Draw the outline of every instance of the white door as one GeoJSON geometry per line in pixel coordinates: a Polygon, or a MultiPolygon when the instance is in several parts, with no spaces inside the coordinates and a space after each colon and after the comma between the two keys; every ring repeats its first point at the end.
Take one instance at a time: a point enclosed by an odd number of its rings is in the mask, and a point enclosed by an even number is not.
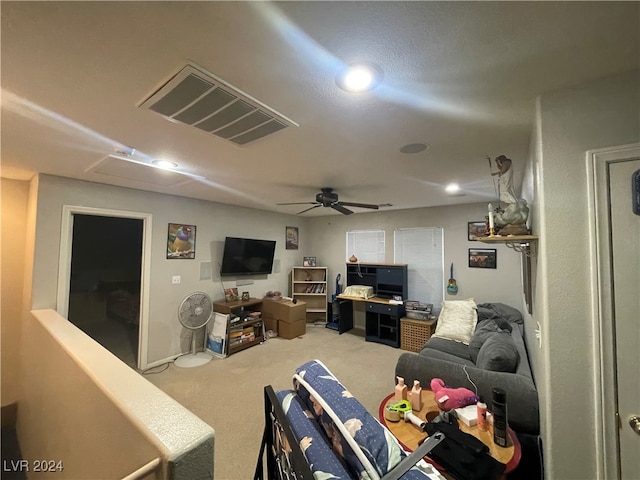
{"type": "MultiPolygon", "coordinates": [[[[614,335],[617,372],[617,397],[619,421],[619,445],[621,478],[625,480],[640,479],[640,427],[634,427],[633,417],[637,417],[640,423],[640,212],[634,214],[632,180],[636,171],[640,180],[640,159],[609,163],[609,170],[611,249],[614,335]]],[[[640,197],[640,191],[634,195],[636,202],[640,197]]]]}
{"type": "Polygon", "coordinates": [[[81,206],[65,205],[63,209],[61,232],[58,276],[57,311],[63,318],[68,318],[73,237],[73,223],[74,215],[92,215],[139,219],[143,221],[143,233],[140,311],[138,343],[137,368],[141,370],[147,369],[148,365],[147,357],[148,343],[149,315],[150,256],[151,248],[152,214],[81,206]]]}

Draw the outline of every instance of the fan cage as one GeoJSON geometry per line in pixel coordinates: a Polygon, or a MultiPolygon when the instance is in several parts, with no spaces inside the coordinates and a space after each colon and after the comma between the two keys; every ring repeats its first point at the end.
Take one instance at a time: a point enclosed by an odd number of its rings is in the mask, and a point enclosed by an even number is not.
{"type": "Polygon", "coordinates": [[[204,292],[194,292],[186,297],[182,302],[179,309],[179,321],[186,329],[197,330],[205,326],[210,319],[213,313],[213,305],[209,296],[204,292]]]}

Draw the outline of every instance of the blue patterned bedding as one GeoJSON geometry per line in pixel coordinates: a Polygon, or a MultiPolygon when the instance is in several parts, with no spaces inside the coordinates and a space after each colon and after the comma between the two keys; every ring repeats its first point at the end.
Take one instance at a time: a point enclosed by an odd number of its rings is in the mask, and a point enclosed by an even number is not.
{"type": "MultiPolygon", "coordinates": [[[[366,410],[319,360],[313,360],[299,367],[293,378],[295,392],[290,390],[280,391],[277,395],[293,431],[316,479],[343,479],[378,480],[391,470],[407,455],[393,435],[372,416],[366,410]]],[[[432,470],[430,465],[422,461],[400,477],[405,480],[442,478],[432,470]]]]}

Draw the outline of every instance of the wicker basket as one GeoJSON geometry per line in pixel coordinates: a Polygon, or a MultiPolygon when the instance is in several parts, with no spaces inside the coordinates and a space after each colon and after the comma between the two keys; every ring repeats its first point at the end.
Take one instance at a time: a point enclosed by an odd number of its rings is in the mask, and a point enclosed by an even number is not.
{"type": "Polygon", "coordinates": [[[404,317],[400,319],[401,325],[401,349],[415,352],[419,352],[435,331],[435,321],[416,320],[404,317]]]}

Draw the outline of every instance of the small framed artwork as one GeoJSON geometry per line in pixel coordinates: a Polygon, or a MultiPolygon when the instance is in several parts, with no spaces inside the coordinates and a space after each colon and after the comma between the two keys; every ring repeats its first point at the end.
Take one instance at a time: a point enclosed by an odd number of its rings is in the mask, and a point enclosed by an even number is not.
{"type": "Polygon", "coordinates": [[[316,265],[316,257],[303,257],[303,266],[308,267],[315,267],[316,265]]]}
{"type": "Polygon", "coordinates": [[[226,302],[230,302],[238,300],[238,289],[234,287],[235,288],[228,288],[224,289],[225,297],[226,302]]]}
{"type": "Polygon", "coordinates": [[[298,227],[287,226],[285,230],[285,247],[288,251],[289,249],[294,250],[298,250],[298,240],[299,242],[298,233],[298,227]]]}
{"type": "Polygon", "coordinates": [[[195,259],[196,234],[196,225],[189,225],[173,223],[168,223],[168,229],[167,252],[167,259],[195,259]]]}
{"type": "Polygon", "coordinates": [[[476,241],[478,237],[482,237],[487,236],[487,229],[486,222],[482,221],[475,222],[468,222],[468,241],[476,241]]]}
{"type": "Polygon", "coordinates": [[[242,292],[242,296],[241,297],[242,301],[249,301],[250,299],[250,293],[248,292],[242,292]]]}
{"type": "Polygon", "coordinates": [[[497,269],[497,253],[496,249],[469,249],[469,268],[486,268],[497,269]]]}

